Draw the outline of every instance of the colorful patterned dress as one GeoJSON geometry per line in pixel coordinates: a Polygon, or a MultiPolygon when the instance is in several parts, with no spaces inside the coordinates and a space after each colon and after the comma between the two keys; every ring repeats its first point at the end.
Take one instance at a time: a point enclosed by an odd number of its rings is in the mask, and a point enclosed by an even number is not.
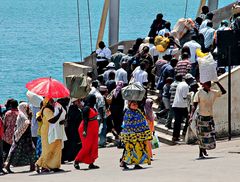
{"type": "Polygon", "coordinates": [[[134,110],[128,109],[125,113],[123,121],[123,128],[121,134],[121,139],[125,145],[125,150],[123,156],[123,160],[126,164],[131,165],[146,164],[151,164],[151,162],[147,144],[148,141],[152,139],[152,135],[145,117],[144,116],[141,112],[140,110],[134,110]]]}

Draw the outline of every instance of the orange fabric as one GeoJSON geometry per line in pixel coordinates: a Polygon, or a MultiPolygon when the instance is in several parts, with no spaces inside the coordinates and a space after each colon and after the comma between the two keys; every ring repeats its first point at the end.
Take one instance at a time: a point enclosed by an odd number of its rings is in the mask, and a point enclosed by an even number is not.
{"type": "Polygon", "coordinates": [[[154,121],[151,121],[147,119],[148,124],[151,132],[154,132],[155,131],[154,126],[154,121]]]}
{"type": "Polygon", "coordinates": [[[151,158],[153,157],[152,150],[152,146],[151,141],[147,141],[147,143],[148,153],[151,158]]]}

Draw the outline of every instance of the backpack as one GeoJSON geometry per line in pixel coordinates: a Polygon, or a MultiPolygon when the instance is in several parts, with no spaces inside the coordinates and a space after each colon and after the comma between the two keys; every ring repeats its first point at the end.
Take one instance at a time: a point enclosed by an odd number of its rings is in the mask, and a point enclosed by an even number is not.
{"type": "Polygon", "coordinates": [[[70,75],[66,77],[66,83],[67,87],[70,91],[70,97],[77,98],[83,98],[87,96],[91,90],[90,85],[87,79],[87,76],[83,75],[85,74],[82,74],[78,75],[70,75]]]}

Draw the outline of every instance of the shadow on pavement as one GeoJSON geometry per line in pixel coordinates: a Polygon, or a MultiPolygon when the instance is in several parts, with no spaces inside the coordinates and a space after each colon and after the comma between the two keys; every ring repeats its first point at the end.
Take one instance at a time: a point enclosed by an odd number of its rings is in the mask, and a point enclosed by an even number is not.
{"type": "Polygon", "coordinates": [[[195,160],[200,161],[204,160],[202,161],[207,160],[208,160],[221,158],[223,157],[207,157],[203,158],[196,158],[195,160]]]}
{"type": "Polygon", "coordinates": [[[39,173],[39,175],[36,171],[34,174],[30,174],[29,176],[35,176],[48,175],[53,175],[65,173],[71,172],[71,170],[62,170],[58,172],[52,172],[54,171],[49,172],[39,173]]]}
{"type": "Polygon", "coordinates": [[[151,168],[153,167],[144,167],[141,169],[137,169],[131,168],[127,169],[123,169],[121,170],[125,172],[130,171],[137,171],[146,170],[151,168]]]}

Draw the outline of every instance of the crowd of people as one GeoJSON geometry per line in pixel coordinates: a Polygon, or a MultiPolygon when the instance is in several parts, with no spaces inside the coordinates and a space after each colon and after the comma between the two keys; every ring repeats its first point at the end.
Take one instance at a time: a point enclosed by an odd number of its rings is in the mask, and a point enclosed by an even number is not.
{"type": "MultiPolygon", "coordinates": [[[[60,171],[61,165],[68,161],[74,161],[74,167],[79,170],[81,163],[89,164],[89,169],[96,169],[100,167],[94,164],[98,156],[98,148],[106,147],[107,141],[106,135],[110,132],[114,135],[115,145],[119,148],[123,148],[123,153],[120,160],[120,166],[127,170],[129,165],[134,165],[134,169],[142,168],[141,164],[151,164],[153,158],[151,141],[154,135],[154,122],[156,118],[153,110],[153,100],[147,97],[150,90],[158,94],[159,111],[155,113],[158,119],[165,118],[165,124],[168,129],[173,129],[172,141],[177,143],[180,139],[181,125],[185,123],[182,134],[185,135],[188,128],[192,122],[196,122],[196,130],[199,147],[199,157],[203,158],[208,155],[206,150],[216,148],[216,142],[212,109],[215,99],[226,92],[219,82],[215,82],[219,89],[212,89],[211,80],[203,83],[199,81],[199,71],[197,49],[204,53],[212,53],[216,61],[217,41],[216,32],[237,28],[239,24],[239,16],[235,15],[230,23],[224,19],[218,29],[214,30],[212,21],[214,14],[208,11],[208,7],[204,6],[201,15],[192,22],[194,26],[185,34],[191,34],[183,42],[171,28],[171,23],[163,19],[163,14],[158,14],[152,24],[148,35],[145,39],[137,38],[132,48],[125,50],[123,45],[118,46],[118,51],[113,55],[101,40],[96,51],[96,58],[98,77],[94,79],[93,71],[87,74],[91,90],[87,98],[65,98],[59,99],[45,98],[37,108],[26,102],[19,102],[14,99],[9,99],[5,105],[5,109],[1,111],[0,124],[0,174],[13,173],[10,167],[15,166],[29,165],[31,171],[35,170],[39,173],[43,172],[60,171]],[[138,83],[147,90],[144,98],[140,101],[123,99],[122,89],[133,83],[138,83]]],[[[219,75],[225,72],[224,68],[217,69],[219,75]]]]}

